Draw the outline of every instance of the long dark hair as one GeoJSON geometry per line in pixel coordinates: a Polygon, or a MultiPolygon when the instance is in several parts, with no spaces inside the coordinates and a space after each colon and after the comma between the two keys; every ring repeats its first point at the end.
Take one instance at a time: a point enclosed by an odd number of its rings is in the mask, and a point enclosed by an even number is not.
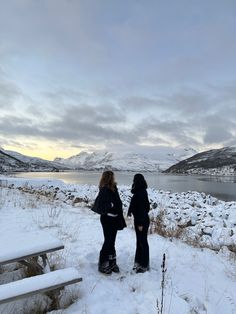
{"type": "Polygon", "coordinates": [[[143,175],[139,173],[138,173],[134,175],[133,181],[132,188],[131,192],[134,192],[141,189],[147,189],[148,186],[146,181],[143,175]]]}
{"type": "Polygon", "coordinates": [[[114,179],[114,174],[113,172],[109,170],[110,171],[104,171],[100,180],[99,185],[99,189],[100,189],[105,186],[106,186],[114,192],[116,187],[116,183],[114,179]]]}

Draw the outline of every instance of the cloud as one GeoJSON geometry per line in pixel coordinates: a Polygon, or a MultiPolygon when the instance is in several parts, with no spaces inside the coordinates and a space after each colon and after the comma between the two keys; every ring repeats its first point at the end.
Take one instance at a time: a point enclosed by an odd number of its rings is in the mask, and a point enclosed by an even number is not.
{"type": "Polygon", "coordinates": [[[22,93],[20,89],[12,82],[6,79],[3,75],[2,73],[2,76],[0,71],[0,109],[8,109],[8,110],[12,107],[13,107],[16,100],[22,97],[22,93]]]}
{"type": "Polygon", "coordinates": [[[2,136],[16,142],[21,138],[26,137],[36,142],[40,139],[80,148],[85,147],[95,148],[102,147],[132,150],[148,149],[160,145],[184,145],[199,148],[215,145],[227,145],[235,142],[236,91],[235,66],[236,43],[235,38],[235,3],[231,1],[212,0],[199,3],[183,0],[177,3],[162,2],[152,0],[148,3],[141,1],[83,1],[79,0],[37,1],[30,0],[18,1],[5,1],[0,12],[0,128],[2,136]]]}
{"type": "MultiPolygon", "coordinates": [[[[0,121],[0,127],[3,134],[16,136],[17,135],[23,135],[33,137],[42,137],[54,140],[60,139],[78,142],[79,143],[95,143],[98,141],[103,141],[107,143],[110,141],[116,141],[120,142],[127,138],[127,134],[125,130],[118,127],[119,123],[125,122],[125,117],[121,111],[112,106],[106,106],[94,107],[84,104],[80,104],[82,105],[65,107],[64,112],[60,112],[55,116],[53,120],[47,121],[40,120],[40,116],[37,121],[22,116],[8,115],[4,115],[2,121],[0,121]]],[[[132,134],[128,134],[131,142],[133,139],[132,134]]]]}
{"type": "Polygon", "coordinates": [[[225,119],[225,118],[218,115],[212,115],[210,116],[209,116],[204,119],[205,129],[205,134],[203,139],[205,144],[216,144],[221,143],[226,146],[229,143],[235,138],[236,130],[236,123],[229,120],[231,119],[225,119]]]}
{"type": "Polygon", "coordinates": [[[226,145],[234,142],[236,129],[231,110],[235,100],[234,90],[229,83],[225,88],[219,90],[215,87],[210,90],[197,90],[186,88],[182,88],[174,93],[151,98],[144,96],[140,97],[118,98],[113,103],[99,104],[80,103],[81,94],[75,91],[65,90],[47,93],[43,93],[45,105],[36,107],[31,104],[27,105],[21,113],[17,111],[13,114],[4,114],[0,124],[1,133],[9,137],[27,136],[32,139],[43,139],[59,143],[65,143],[77,148],[88,147],[92,148],[103,147],[108,149],[127,150],[154,150],[151,148],[159,145],[172,146],[180,145],[185,146],[191,146],[199,149],[208,145],[226,145]],[[228,104],[221,105],[225,98],[228,104]]]}
{"type": "Polygon", "coordinates": [[[196,89],[185,86],[185,87],[178,88],[178,90],[174,92],[166,94],[162,94],[155,96],[151,97],[135,96],[126,98],[121,100],[121,106],[128,111],[134,112],[137,107],[139,111],[150,113],[151,112],[159,112],[162,114],[167,113],[171,116],[177,116],[181,118],[185,116],[191,117],[193,114],[202,115],[204,112],[204,115],[212,110],[212,108],[216,106],[215,99],[209,91],[205,91],[201,89],[196,89]]]}
{"type": "Polygon", "coordinates": [[[224,127],[215,125],[213,126],[207,127],[205,136],[204,137],[204,143],[207,144],[212,144],[225,143],[233,138],[233,134],[226,130],[225,129],[224,127]]]}

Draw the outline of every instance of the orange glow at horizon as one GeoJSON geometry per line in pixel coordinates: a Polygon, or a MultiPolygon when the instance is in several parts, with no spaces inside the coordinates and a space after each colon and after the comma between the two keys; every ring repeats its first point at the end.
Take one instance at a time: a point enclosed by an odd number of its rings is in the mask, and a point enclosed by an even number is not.
{"type": "Polygon", "coordinates": [[[36,148],[14,146],[10,145],[5,145],[3,148],[6,150],[14,151],[30,157],[36,157],[48,160],[54,160],[56,157],[67,158],[80,153],[82,150],[78,148],[59,147],[61,146],[59,145],[55,145],[54,147],[50,144],[51,145],[47,145],[39,144],[37,143],[36,148]]]}

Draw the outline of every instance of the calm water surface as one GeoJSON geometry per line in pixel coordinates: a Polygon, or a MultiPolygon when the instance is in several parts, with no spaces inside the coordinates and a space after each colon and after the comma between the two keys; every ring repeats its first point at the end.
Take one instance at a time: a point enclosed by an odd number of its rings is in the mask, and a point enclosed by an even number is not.
{"type": "MultiPolygon", "coordinates": [[[[236,201],[236,177],[222,177],[204,176],[198,175],[194,176],[162,174],[153,172],[143,172],[149,186],[158,189],[168,190],[174,192],[194,191],[203,192],[210,194],[220,199],[227,201],[236,201]]],[[[41,178],[58,179],[62,180],[66,183],[79,184],[92,184],[97,185],[101,175],[101,171],[79,171],[75,172],[60,172],[56,173],[52,172],[46,172],[20,173],[14,174],[18,177],[33,178],[41,178]]],[[[116,179],[119,185],[126,185],[130,186],[132,184],[132,180],[135,173],[133,172],[115,172],[116,179]]]]}

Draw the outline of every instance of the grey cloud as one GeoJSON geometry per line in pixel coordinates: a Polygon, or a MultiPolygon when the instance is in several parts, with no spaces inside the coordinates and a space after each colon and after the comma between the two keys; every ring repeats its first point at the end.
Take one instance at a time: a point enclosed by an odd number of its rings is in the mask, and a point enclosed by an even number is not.
{"type": "Polygon", "coordinates": [[[4,79],[0,74],[0,109],[6,108],[8,109],[14,105],[15,101],[21,97],[22,97],[22,93],[20,89],[13,83],[4,79]]]}
{"type": "Polygon", "coordinates": [[[204,112],[204,115],[214,107],[215,107],[215,100],[208,91],[208,93],[201,90],[191,89],[187,87],[186,88],[182,87],[179,91],[171,94],[165,95],[161,95],[150,98],[146,97],[131,97],[121,100],[121,106],[126,109],[132,111],[138,108],[140,110],[148,112],[160,109],[168,113],[182,117],[183,113],[186,118],[186,114],[189,117],[196,114],[201,116],[204,112]]]}
{"type": "Polygon", "coordinates": [[[77,106],[66,106],[51,120],[34,120],[24,117],[10,115],[6,115],[0,122],[1,133],[10,136],[22,135],[34,138],[44,138],[49,140],[66,142],[76,146],[90,145],[91,148],[95,145],[105,146],[109,149],[114,149],[122,146],[124,150],[135,149],[136,151],[142,149],[140,145],[146,142],[148,149],[149,142],[153,145],[181,145],[199,147],[203,144],[213,144],[218,143],[226,144],[234,142],[234,134],[236,134],[236,128],[235,123],[231,122],[227,119],[221,118],[218,115],[194,116],[188,119],[175,119],[161,120],[154,116],[146,117],[139,121],[133,122],[132,126],[120,108],[113,106],[100,106],[96,107],[86,104],[81,104],[77,106]],[[196,140],[196,134],[200,137],[196,140]],[[201,133],[204,134],[202,139],[201,133]]]}
{"type": "Polygon", "coordinates": [[[77,90],[70,88],[60,87],[62,88],[57,88],[56,90],[52,91],[47,91],[42,93],[43,96],[47,99],[54,103],[55,103],[55,101],[61,104],[67,103],[69,100],[71,103],[80,101],[88,96],[85,92],[78,90],[77,90]]]}
{"type": "Polygon", "coordinates": [[[13,115],[4,115],[1,120],[0,122],[0,126],[1,134],[8,136],[10,135],[17,136],[23,135],[28,136],[39,136],[40,134],[40,130],[38,126],[34,125],[30,119],[13,115]]]}
{"type": "MultiPolygon", "coordinates": [[[[65,109],[65,113],[59,116],[56,120],[50,124],[50,130],[46,131],[47,136],[52,137],[56,137],[73,140],[80,142],[96,143],[98,141],[123,141],[127,138],[127,133],[117,125],[125,121],[125,117],[120,110],[112,106],[104,106],[94,107],[87,105],[81,105],[77,107],[75,105],[65,109]]],[[[130,134],[130,140],[133,140],[132,134],[130,134]]]]}
{"type": "Polygon", "coordinates": [[[104,51],[102,46],[96,36],[97,31],[94,25],[94,14],[91,8],[95,9],[98,5],[94,3],[79,1],[71,1],[61,0],[56,2],[52,1],[44,1],[40,2],[30,1],[14,1],[6,3],[0,13],[0,33],[5,40],[5,45],[1,47],[1,53],[7,55],[16,55],[21,56],[28,55],[29,51],[33,52],[35,56],[43,56],[43,58],[57,58],[68,61],[68,55],[75,60],[79,55],[80,59],[88,65],[94,63],[99,63],[103,57],[104,51]],[[9,15],[15,18],[9,19],[9,15]]]}
{"type": "MultiPolygon", "coordinates": [[[[88,144],[91,148],[95,145],[104,145],[108,148],[139,150],[145,141],[154,145],[182,145],[198,147],[215,144],[230,145],[235,144],[236,129],[235,82],[229,82],[223,86],[208,86],[204,89],[182,88],[171,94],[148,97],[144,96],[137,96],[113,99],[112,103],[105,99],[104,103],[99,105],[92,105],[88,102],[81,103],[80,99],[88,96],[73,89],[63,88],[50,92],[42,93],[46,104],[40,105],[34,100],[30,98],[24,110],[17,110],[15,114],[6,114],[2,111],[0,123],[1,134],[9,138],[20,136],[26,136],[34,139],[41,138],[59,142],[65,142],[80,147],[88,144]],[[138,111],[140,115],[139,120],[133,118],[138,111]],[[166,115],[161,114],[160,108],[166,115]]],[[[0,91],[2,85],[3,97],[8,99],[8,108],[14,105],[15,100],[19,98],[27,99],[20,89],[3,75],[0,78],[0,91]]],[[[147,145],[148,149],[152,148],[147,145]]]]}
{"type": "MultiPolygon", "coordinates": [[[[191,133],[192,126],[187,122],[180,121],[176,120],[162,121],[153,118],[149,118],[139,124],[137,133],[147,137],[149,136],[150,132],[161,138],[166,138],[166,145],[173,143],[180,145],[190,145],[194,146],[199,144],[194,138],[191,133]]],[[[158,141],[156,144],[157,145],[161,144],[158,141]]]]}
{"type": "Polygon", "coordinates": [[[158,107],[162,107],[162,105],[160,99],[156,98],[152,98],[139,96],[135,96],[131,97],[128,97],[124,99],[121,99],[119,105],[125,110],[131,111],[131,112],[138,109],[138,110],[145,111],[152,109],[157,109],[158,107]]]}
{"type": "Polygon", "coordinates": [[[32,121],[31,119],[23,117],[17,117],[13,115],[5,115],[0,123],[0,127],[2,134],[11,135],[23,135],[33,137],[42,137],[54,140],[63,139],[61,140],[75,141],[78,143],[90,143],[95,144],[102,141],[107,142],[122,142],[135,140],[134,136],[130,133],[127,140],[127,132],[117,126],[119,123],[124,121],[125,118],[120,111],[120,110],[113,107],[102,106],[98,108],[94,108],[88,105],[80,105],[79,107],[71,106],[69,108],[65,108],[65,112],[57,115],[52,122],[44,121],[32,121]]]}
{"type": "Polygon", "coordinates": [[[231,133],[223,128],[225,127],[214,125],[216,126],[213,126],[207,127],[205,136],[204,137],[204,143],[207,144],[213,144],[224,143],[232,139],[232,133],[231,133]]]}
{"type": "Polygon", "coordinates": [[[78,107],[73,107],[68,110],[67,113],[66,117],[69,118],[76,114],[79,120],[85,121],[89,123],[92,122],[99,124],[116,124],[119,122],[125,122],[126,119],[125,116],[121,110],[113,105],[106,105],[94,106],[94,107],[87,105],[81,105],[78,107]]]}
{"type": "Polygon", "coordinates": [[[225,146],[234,139],[234,135],[236,132],[236,123],[233,122],[218,115],[213,115],[206,117],[203,121],[205,129],[205,134],[203,139],[205,144],[217,144],[221,143],[225,146]]]}

